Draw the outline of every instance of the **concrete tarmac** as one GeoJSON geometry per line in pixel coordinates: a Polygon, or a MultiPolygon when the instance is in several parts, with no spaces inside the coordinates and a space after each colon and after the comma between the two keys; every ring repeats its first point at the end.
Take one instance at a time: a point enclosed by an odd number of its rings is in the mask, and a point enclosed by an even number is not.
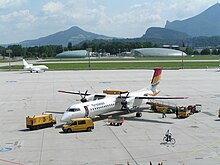
{"type": "Polygon", "coordinates": [[[162,118],[162,114],[158,113],[152,113],[146,104],[147,100],[142,102],[143,116],[140,118],[136,118],[135,113],[123,114],[125,121],[122,126],[109,126],[106,119],[95,121],[95,129],[91,132],[81,132],[64,134],[59,126],[61,114],[54,114],[58,123],[56,127],[54,127],[30,131],[26,129],[25,120],[26,116],[33,116],[48,111],[64,112],[71,104],[79,102],[79,96],[70,95],[56,92],[59,90],[88,91],[91,93],[96,92],[101,92],[106,89],[117,89],[133,91],[140,89],[150,84],[153,70],[125,70],[103,71],[50,71],[42,73],[30,73],[25,71],[11,72],[0,72],[0,105],[1,109],[0,122],[0,165],[61,165],[82,165],[86,164],[93,165],[113,165],[118,164],[143,165],[150,164],[157,165],[161,160],[164,165],[194,165],[219,164],[220,160],[220,119],[216,116],[220,107],[220,71],[212,69],[213,70],[164,70],[159,88],[162,92],[158,95],[167,95],[188,96],[189,98],[185,100],[181,100],[163,101],[167,103],[179,105],[202,104],[202,112],[192,115],[188,118],[184,119],[176,119],[175,114],[167,114],[167,118],[162,118]],[[176,140],[176,145],[163,143],[162,139],[168,128],[176,140]]]}

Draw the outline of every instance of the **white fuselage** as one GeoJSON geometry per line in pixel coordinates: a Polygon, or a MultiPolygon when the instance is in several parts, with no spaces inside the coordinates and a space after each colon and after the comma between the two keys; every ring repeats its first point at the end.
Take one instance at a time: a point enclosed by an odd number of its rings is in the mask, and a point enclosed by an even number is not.
{"type": "MultiPolygon", "coordinates": [[[[91,118],[102,114],[117,110],[119,110],[123,107],[122,106],[121,102],[126,95],[127,94],[123,94],[121,99],[119,96],[120,95],[106,95],[106,97],[102,99],[98,100],[89,101],[89,102],[75,104],[69,107],[64,113],[61,119],[61,122],[65,122],[69,121],[74,118],[91,117],[91,118]]],[[[136,91],[138,92],[133,92],[129,94],[129,98],[126,99],[127,103],[127,105],[130,110],[138,108],[142,103],[142,100],[140,99],[135,99],[136,96],[143,96],[149,93],[149,92],[152,93],[151,91],[136,91]]]]}
{"type": "Polygon", "coordinates": [[[28,64],[30,65],[26,65],[24,68],[25,70],[32,71],[36,71],[37,72],[42,70],[43,71],[47,70],[48,68],[48,67],[44,65],[39,65],[35,66],[28,64]]]}

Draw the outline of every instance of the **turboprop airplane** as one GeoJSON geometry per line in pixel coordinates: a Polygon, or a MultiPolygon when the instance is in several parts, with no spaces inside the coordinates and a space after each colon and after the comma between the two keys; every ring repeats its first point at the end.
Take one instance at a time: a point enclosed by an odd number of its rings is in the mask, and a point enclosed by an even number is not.
{"type": "Polygon", "coordinates": [[[104,90],[103,93],[89,94],[87,90],[85,93],[70,91],[66,91],[60,90],[57,92],[80,95],[81,97],[81,103],[74,104],[69,107],[64,113],[61,118],[61,122],[67,122],[74,118],[88,117],[92,118],[99,115],[113,111],[118,110],[125,110],[129,112],[129,111],[136,110],[136,117],[140,117],[143,115],[142,114],[139,110],[140,105],[141,105],[143,100],[146,99],[185,99],[188,97],[174,96],[155,96],[161,91],[156,89],[157,85],[159,84],[162,72],[162,68],[156,68],[155,67],[154,72],[152,79],[150,88],[145,88],[138,91],[130,92],[122,90],[104,90]]]}
{"type": "Polygon", "coordinates": [[[42,70],[43,71],[47,70],[49,68],[47,66],[43,65],[32,66],[34,65],[32,64],[28,64],[25,59],[23,59],[24,69],[30,71],[32,73],[34,71],[38,73],[38,72],[42,70]]]}

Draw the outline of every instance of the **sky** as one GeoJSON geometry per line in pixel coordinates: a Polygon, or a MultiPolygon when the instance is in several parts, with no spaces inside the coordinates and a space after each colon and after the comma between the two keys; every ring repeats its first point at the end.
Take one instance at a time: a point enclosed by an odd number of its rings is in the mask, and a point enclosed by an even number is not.
{"type": "Polygon", "coordinates": [[[73,26],[77,26],[86,31],[87,31],[112,37],[119,37],[128,38],[141,37],[149,27],[165,27],[166,21],[183,20],[195,16],[218,2],[215,0],[156,0],[0,0],[0,44],[5,44],[14,43],[26,40],[35,39],[49,35],[57,32],[66,30],[73,26]]]}

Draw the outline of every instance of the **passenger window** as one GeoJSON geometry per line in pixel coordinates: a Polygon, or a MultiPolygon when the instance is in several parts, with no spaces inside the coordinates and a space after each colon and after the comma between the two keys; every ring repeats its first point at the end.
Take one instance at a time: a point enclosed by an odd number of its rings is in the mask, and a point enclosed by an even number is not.
{"type": "Polygon", "coordinates": [[[85,120],[82,120],[78,121],[79,126],[81,124],[86,124],[86,121],[85,120]]]}

